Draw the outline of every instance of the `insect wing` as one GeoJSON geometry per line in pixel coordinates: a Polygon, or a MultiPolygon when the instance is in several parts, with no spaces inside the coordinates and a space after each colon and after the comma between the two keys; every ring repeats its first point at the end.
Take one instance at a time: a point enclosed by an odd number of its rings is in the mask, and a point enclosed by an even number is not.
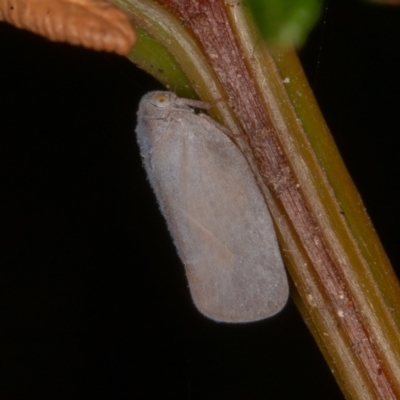
{"type": "Polygon", "coordinates": [[[211,319],[228,322],[246,322],[266,318],[280,311],[287,301],[288,293],[287,279],[276,238],[273,224],[263,197],[247,161],[233,142],[220,130],[207,120],[187,111],[176,110],[167,118],[158,121],[159,136],[147,160],[147,168],[149,177],[179,254],[185,266],[191,292],[194,302],[199,310],[211,319]]]}

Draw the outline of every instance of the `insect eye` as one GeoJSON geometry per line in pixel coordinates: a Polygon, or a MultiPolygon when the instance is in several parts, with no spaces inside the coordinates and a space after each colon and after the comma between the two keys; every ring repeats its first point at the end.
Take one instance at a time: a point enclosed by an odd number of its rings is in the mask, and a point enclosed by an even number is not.
{"type": "Polygon", "coordinates": [[[164,108],[168,106],[170,101],[168,96],[164,94],[160,94],[155,98],[154,105],[160,108],[164,108]]]}

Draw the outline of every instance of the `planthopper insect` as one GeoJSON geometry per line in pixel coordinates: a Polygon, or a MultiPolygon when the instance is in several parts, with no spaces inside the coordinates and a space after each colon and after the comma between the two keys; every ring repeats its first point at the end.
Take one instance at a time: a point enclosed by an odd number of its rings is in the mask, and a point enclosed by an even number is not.
{"type": "Polygon", "coordinates": [[[199,311],[213,320],[225,322],[251,322],[269,317],[280,311],[286,304],[289,292],[287,278],[269,211],[253,173],[242,153],[226,133],[226,128],[202,114],[195,114],[192,107],[207,109],[209,104],[199,101],[179,98],[172,92],[157,91],[148,93],[141,100],[138,113],[137,138],[148,178],[154,191],[180,257],[184,264],[192,297],[199,311]]]}

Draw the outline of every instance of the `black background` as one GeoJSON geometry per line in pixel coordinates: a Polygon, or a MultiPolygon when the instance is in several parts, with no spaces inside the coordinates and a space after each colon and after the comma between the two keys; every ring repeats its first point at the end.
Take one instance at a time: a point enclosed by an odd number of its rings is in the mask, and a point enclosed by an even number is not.
{"type": "MultiPolygon", "coordinates": [[[[265,321],[246,325],[217,324],[201,316],[192,304],[183,270],[142,169],[134,132],[137,104],[142,94],[161,87],[123,57],[90,51],[64,44],[56,44],[5,24],[0,24],[0,266],[0,398],[5,399],[27,399],[38,393],[43,399],[163,399],[287,399],[308,398],[341,399],[342,395],[312,338],[291,301],[280,315],[265,321]]],[[[395,268],[399,259],[397,236],[399,194],[397,173],[399,164],[400,9],[342,0],[330,2],[325,22],[316,27],[301,55],[302,62],[329,126],[395,268]]]]}

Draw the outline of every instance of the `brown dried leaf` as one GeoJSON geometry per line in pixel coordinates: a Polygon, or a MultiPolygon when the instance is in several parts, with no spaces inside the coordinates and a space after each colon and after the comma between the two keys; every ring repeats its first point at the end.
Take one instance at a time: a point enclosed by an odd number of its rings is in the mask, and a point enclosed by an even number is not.
{"type": "Polygon", "coordinates": [[[0,20],[6,21],[16,26],[44,36],[50,40],[66,42],[75,45],[79,45],[100,51],[116,52],[123,55],[129,52],[135,42],[136,37],[128,18],[123,12],[104,0],[0,0],[0,20]]]}

